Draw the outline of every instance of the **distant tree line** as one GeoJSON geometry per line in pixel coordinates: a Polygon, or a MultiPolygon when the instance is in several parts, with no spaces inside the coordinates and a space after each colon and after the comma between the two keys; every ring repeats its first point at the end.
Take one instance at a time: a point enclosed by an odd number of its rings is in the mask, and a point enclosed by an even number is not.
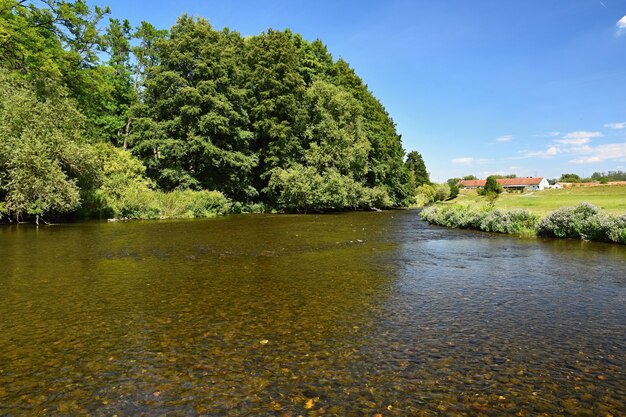
{"type": "Polygon", "coordinates": [[[602,183],[606,183],[614,181],[626,181],[626,172],[619,170],[616,171],[600,172],[594,172],[589,178],[585,178],[573,173],[566,173],[562,174],[560,178],[551,180],[551,183],[561,182],[578,183],[597,182],[602,183]]]}
{"type": "Polygon", "coordinates": [[[110,12],[108,7],[89,8],[84,0],[57,0],[33,1],[3,0],[0,4],[0,214],[6,218],[39,218],[45,215],[71,213],[157,217],[167,211],[162,194],[185,190],[182,213],[195,213],[199,201],[212,207],[206,198],[189,197],[195,192],[211,190],[236,207],[262,206],[291,211],[316,211],[407,206],[414,200],[418,186],[431,184],[423,159],[417,151],[406,155],[392,118],[345,60],[335,60],[321,41],[306,42],[298,33],[272,30],[248,38],[228,29],[216,30],[206,20],[182,15],[170,30],[159,30],[146,21],[134,28],[129,21],[109,18],[105,30],[99,29],[110,12]]]}

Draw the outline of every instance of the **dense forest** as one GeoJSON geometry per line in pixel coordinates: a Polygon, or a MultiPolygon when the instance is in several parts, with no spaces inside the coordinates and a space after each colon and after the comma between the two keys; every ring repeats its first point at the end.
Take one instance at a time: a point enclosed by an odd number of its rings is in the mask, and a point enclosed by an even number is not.
{"type": "Polygon", "coordinates": [[[229,211],[272,209],[302,212],[408,206],[417,186],[429,181],[420,153],[412,152],[407,162],[393,120],[346,61],[334,59],[320,40],[308,41],[290,31],[269,30],[256,36],[245,37],[229,29],[215,30],[207,20],[182,15],[170,30],[160,30],[145,21],[135,28],[128,21],[111,18],[109,8],[89,8],[84,1],[43,0],[39,1],[0,0],[0,215],[7,219],[37,219],[61,214],[137,218],[200,216],[229,211]]]}

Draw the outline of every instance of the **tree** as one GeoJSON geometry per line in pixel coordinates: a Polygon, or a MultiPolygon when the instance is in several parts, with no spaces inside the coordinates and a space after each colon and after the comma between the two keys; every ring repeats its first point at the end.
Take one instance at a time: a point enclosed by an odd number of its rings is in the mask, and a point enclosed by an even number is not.
{"type": "Polygon", "coordinates": [[[458,184],[461,179],[459,178],[451,178],[447,180],[447,183],[450,188],[450,198],[454,198],[458,196],[460,190],[459,189],[458,184]]]}
{"type": "Polygon", "coordinates": [[[249,112],[254,141],[254,149],[258,156],[258,165],[255,170],[255,184],[257,189],[265,192],[271,172],[277,167],[288,168],[302,160],[305,148],[304,132],[307,124],[307,113],[303,104],[306,92],[306,84],[300,71],[299,53],[293,40],[293,34],[288,30],[283,32],[270,29],[266,32],[251,38],[246,43],[245,55],[249,73],[248,89],[251,93],[249,101],[249,112]]]}
{"type": "Polygon", "coordinates": [[[237,199],[246,200],[258,194],[252,183],[252,170],[257,164],[257,157],[252,150],[252,134],[249,130],[249,119],[247,109],[248,92],[244,89],[245,75],[243,71],[243,40],[239,34],[225,30],[221,32],[215,31],[206,20],[182,16],[172,29],[169,38],[158,41],[158,63],[150,67],[146,78],[143,104],[137,108],[134,133],[131,139],[132,151],[145,162],[149,174],[161,188],[168,190],[179,188],[201,188],[221,191],[237,199]]]}
{"type": "Polygon", "coordinates": [[[559,181],[562,182],[570,182],[574,183],[581,182],[582,180],[580,176],[576,174],[570,173],[564,173],[566,174],[562,174],[559,181]]]}
{"type": "Polygon", "coordinates": [[[463,180],[478,180],[478,178],[476,176],[472,175],[468,175],[463,177],[463,180]]]}
{"type": "Polygon", "coordinates": [[[420,153],[416,151],[410,151],[407,155],[405,164],[410,174],[412,174],[415,181],[415,187],[425,184],[430,184],[429,174],[426,169],[426,167],[422,157],[420,153]]]}
{"type": "Polygon", "coordinates": [[[450,196],[451,192],[450,187],[447,183],[444,183],[440,184],[436,184],[434,185],[435,193],[434,200],[437,201],[442,201],[447,200],[450,196]]]}
{"type": "Polygon", "coordinates": [[[62,94],[60,88],[58,95],[48,95],[45,100],[38,98],[34,86],[23,81],[16,80],[4,70],[0,70],[0,164],[0,198],[4,199],[5,210],[17,220],[30,215],[38,222],[41,217],[49,213],[66,213],[78,208],[80,201],[79,191],[81,186],[91,184],[95,175],[94,155],[90,146],[83,141],[83,128],[84,119],[72,101],[62,94]]]}
{"type": "Polygon", "coordinates": [[[500,194],[503,190],[503,186],[497,182],[497,178],[494,176],[489,176],[486,181],[482,194],[485,195],[496,195],[500,194]]]}
{"type": "Polygon", "coordinates": [[[376,99],[363,82],[345,60],[339,59],[335,64],[332,70],[331,82],[347,90],[362,104],[364,112],[364,129],[371,146],[371,150],[369,154],[369,168],[367,176],[367,186],[372,187],[382,187],[388,190],[389,195],[397,206],[409,204],[415,190],[411,187],[408,169],[404,163],[404,152],[401,141],[401,136],[397,133],[395,124],[381,103],[376,99]]]}

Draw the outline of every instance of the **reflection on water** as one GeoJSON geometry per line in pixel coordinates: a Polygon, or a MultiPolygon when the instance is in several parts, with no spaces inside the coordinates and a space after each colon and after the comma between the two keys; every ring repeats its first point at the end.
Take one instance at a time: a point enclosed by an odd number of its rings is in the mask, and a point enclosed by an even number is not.
{"type": "Polygon", "coordinates": [[[617,416],[625,414],[626,250],[621,246],[568,241],[521,239],[433,227],[419,221],[415,211],[378,213],[355,213],[319,216],[239,216],[199,221],[87,223],[37,228],[29,227],[0,227],[0,415],[246,415],[431,416],[562,415],[617,416]]]}

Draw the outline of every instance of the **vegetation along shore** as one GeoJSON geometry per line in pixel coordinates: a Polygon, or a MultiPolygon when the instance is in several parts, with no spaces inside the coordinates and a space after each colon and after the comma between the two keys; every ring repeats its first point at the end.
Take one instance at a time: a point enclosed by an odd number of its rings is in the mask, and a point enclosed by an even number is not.
{"type": "Polygon", "coordinates": [[[450,227],[480,230],[490,232],[516,234],[520,235],[579,239],[626,244],[626,186],[602,186],[589,188],[574,188],[546,190],[522,194],[518,193],[481,193],[471,190],[464,190],[454,199],[425,208],[420,214],[421,218],[432,224],[450,227]]]}
{"type": "Polygon", "coordinates": [[[91,8],[83,1],[26,2],[11,0],[2,3],[0,59],[0,221],[36,221],[64,216],[151,218],[206,216],[229,212],[274,210],[301,212],[400,207],[408,206],[417,183],[406,156],[394,123],[381,103],[344,59],[334,59],[320,40],[308,41],[295,32],[271,30],[247,38],[229,29],[215,30],[207,20],[183,15],[170,30],[161,30],[146,21],[133,28],[127,20],[108,18],[109,8],[91,8]]]}

